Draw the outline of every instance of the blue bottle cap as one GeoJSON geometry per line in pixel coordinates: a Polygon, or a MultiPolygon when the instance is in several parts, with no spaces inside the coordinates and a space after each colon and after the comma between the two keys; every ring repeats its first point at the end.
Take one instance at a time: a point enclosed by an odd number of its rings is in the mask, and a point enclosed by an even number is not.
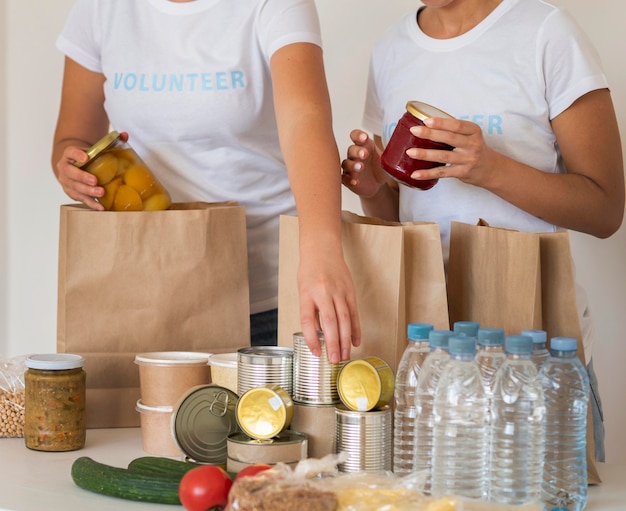
{"type": "Polygon", "coordinates": [[[486,346],[499,346],[504,344],[505,334],[504,330],[496,328],[481,328],[478,330],[477,339],[479,344],[486,346]]]}
{"type": "Polygon", "coordinates": [[[547,333],[542,330],[523,330],[520,335],[526,335],[530,336],[533,340],[533,344],[547,344],[547,333]]]}
{"type": "Polygon", "coordinates": [[[434,325],[427,323],[409,323],[407,329],[407,336],[409,341],[428,340],[430,331],[434,330],[434,325]]]}
{"type": "Polygon", "coordinates": [[[476,351],[476,342],[474,337],[470,337],[466,335],[454,335],[449,338],[449,350],[450,354],[459,355],[474,355],[476,351]]]}
{"type": "Polygon", "coordinates": [[[472,321],[458,321],[454,323],[453,328],[454,334],[459,335],[466,335],[472,337],[476,337],[480,327],[479,323],[472,321]]]}
{"type": "Polygon", "coordinates": [[[561,351],[565,352],[570,351],[576,351],[577,347],[577,341],[575,338],[563,337],[553,337],[550,342],[550,349],[556,351],[561,351]]]}
{"type": "Polygon", "coordinates": [[[429,334],[429,345],[431,349],[439,348],[440,349],[448,349],[449,342],[449,338],[453,335],[453,332],[449,330],[432,330],[429,334]]]}
{"type": "Polygon", "coordinates": [[[506,352],[510,354],[528,355],[532,352],[533,346],[533,340],[531,336],[525,335],[511,335],[506,337],[505,348],[506,352]]]}

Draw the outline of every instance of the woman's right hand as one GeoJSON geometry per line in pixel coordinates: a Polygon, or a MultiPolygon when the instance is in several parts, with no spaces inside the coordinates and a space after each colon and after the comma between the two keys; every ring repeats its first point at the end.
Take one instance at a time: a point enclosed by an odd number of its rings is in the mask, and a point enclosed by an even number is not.
{"type": "Polygon", "coordinates": [[[103,187],[97,185],[97,180],[96,176],[75,166],[74,162],[85,163],[88,159],[87,154],[81,149],[74,146],[68,146],[64,148],[61,158],[56,165],[56,171],[57,178],[65,193],[72,199],[83,203],[90,208],[94,210],[104,210],[104,207],[95,199],[103,196],[105,192],[103,187]]]}
{"type": "Polygon", "coordinates": [[[347,158],[342,161],[342,183],[353,192],[363,198],[372,198],[388,180],[381,166],[380,159],[380,152],[375,142],[366,132],[359,129],[351,130],[350,137],[353,143],[348,147],[347,154],[347,158]]]}

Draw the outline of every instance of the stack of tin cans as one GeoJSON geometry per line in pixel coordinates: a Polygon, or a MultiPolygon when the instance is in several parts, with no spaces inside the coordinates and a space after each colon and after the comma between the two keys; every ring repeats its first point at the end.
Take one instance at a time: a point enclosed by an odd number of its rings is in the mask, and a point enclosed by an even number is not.
{"type": "Polygon", "coordinates": [[[227,440],[227,467],[229,471],[237,472],[247,465],[260,462],[271,464],[280,462],[289,465],[294,464],[307,457],[308,440],[306,435],[295,430],[289,430],[294,414],[294,405],[291,396],[293,392],[293,348],[264,346],[239,349],[237,355],[237,389],[239,396],[236,406],[235,415],[242,433],[230,435],[227,440]]]}
{"type": "Polygon", "coordinates": [[[349,452],[350,458],[338,466],[339,470],[346,472],[369,471],[388,471],[392,469],[392,443],[393,415],[389,404],[393,397],[395,379],[393,371],[385,361],[377,357],[367,357],[361,360],[352,360],[344,366],[338,376],[337,386],[342,405],[336,406],[336,453],[349,452]]]}

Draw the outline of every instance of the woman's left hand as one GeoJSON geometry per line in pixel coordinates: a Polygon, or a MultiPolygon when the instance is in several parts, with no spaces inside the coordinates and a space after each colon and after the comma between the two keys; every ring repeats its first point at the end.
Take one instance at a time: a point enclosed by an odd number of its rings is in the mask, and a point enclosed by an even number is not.
{"type": "Polygon", "coordinates": [[[359,346],[361,334],[355,291],[350,272],[341,255],[333,255],[332,251],[317,249],[314,254],[309,251],[302,255],[298,271],[298,283],[300,303],[300,313],[302,330],[313,355],[317,356],[321,355],[321,346],[316,342],[309,342],[309,340],[317,340],[317,331],[322,330],[324,334],[324,342],[329,362],[334,363],[350,358],[351,346],[359,346]]]}
{"type": "Polygon", "coordinates": [[[443,163],[444,165],[428,169],[416,171],[410,176],[415,179],[429,179],[454,177],[466,183],[484,187],[489,177],[493,167],[492,163],[495,153],[486,145],[481,129],[477,124],[464,120],[441,118],[430,118],[424,121],[425,125],[411,128],[411,132],[414,136],[424,139],[447,144],[455,148],[451,151],[419,148],[415,147],[408,149],[405,153],[410,157],[416,159],[443,163]]]}

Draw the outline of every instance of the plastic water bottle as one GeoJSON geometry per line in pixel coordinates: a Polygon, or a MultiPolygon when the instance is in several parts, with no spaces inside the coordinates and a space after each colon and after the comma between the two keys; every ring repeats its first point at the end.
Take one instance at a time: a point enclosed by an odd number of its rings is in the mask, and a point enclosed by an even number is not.
{"type": "Polygon", "coordinates": [[[495,328],[482,328],[478,330],[477,339],[478,344],[476,356],[476,362],[481,373],[483,384],[489,403],[493,394],[496,372],[507,358],[504,345],[505,341],[505,334],[504,330],[495,328]]]}
{"type": "Polygon", "coordinates": [[[480,325],[478,322],[470,321],[456,321],[453,325],[453,331],[455,335],[465,335],[476,339],[480,325]]]}
{"type": "Polygon", "coordinates": [[[586,429],[587,411],[589,399],[589,379],[586,371],[576,354],[576,338],[556,337],[551,339],[550,348],[550,357],[540,372],[540,377],[544,390],[546,409],[546,426],[544,468],[542,491],[542,498],[547,511],[580,511],[584,509],[587,499],[586,429]]]}
{"type": "Polygon", "coordinates": [[[434,328],[432,324],[418,323],[410,323],[407,328],[408,344],[399,363],[395,381],[394,398],[394,439],[393,472],[401,476],[412,472],[414,460],[415,413],[415,391],[417,384],[417,379],[425,358],[430,351],[429,344],[429,334],[434,328]]]}
{"type": "Polygon", "coordinates": [[[539,372],[550,355],[550,353],[547,347],[547,333],[542,330],[523,330],[520,334],[530,336],[533,340],[533,351],[531,354],[531,359],[535,364],[539,372]]]}
{"type": "Polygon", "coordinates": [[[491,413],[491,450],[489,500],[502,504],[516,505],[527,504],[539,504],[541,497],[542,477],[543,473],[545,410],[543,389],[535,365],[531,359],[533,341],[530,336],[514,335],[506,337],[505,349],[507,357],[496,375],[491,413]]]}
{"type": "Polygon", "coordinates": [[[434,409],[432,484],[432,494],[437,497],[453,494],[470,498],[485,498],[487,485],[487,452],[488,432],[486,424],[487,416],[487,401],[478,367],[475,362],[476,344],[474,338],[466,336],[452,336],[449,340],[449,349],[450,359],[444,368],[435,392],[434,409]]]}
{"type": "Polygon", "coordinates": [[[429,342],[430,352],[425,359],[418,377],[415,395],[415,405],[416,409],[414,455],[413,471],[423,475],[422,492],[428,495],[431,489],[433,434],[433,427],[434,423],[433,408],[435,392],[440,376],[449,360],[448,347],[448,340],[453,333],[449,330],[432,330],[429,335],[429,342]]]}

